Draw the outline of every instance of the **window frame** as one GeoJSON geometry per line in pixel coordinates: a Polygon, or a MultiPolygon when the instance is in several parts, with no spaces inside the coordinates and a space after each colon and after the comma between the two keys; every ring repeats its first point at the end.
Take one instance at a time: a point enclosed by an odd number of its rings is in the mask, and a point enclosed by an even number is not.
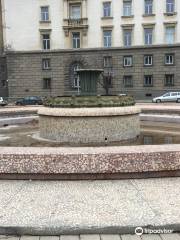
{"type": "Polygon", "coordinates": [[[152,15],[153,13],[153,7],[154,1],[152,0],[144,0],[144,15],[149,16],[147,15],[152,15]],[[151,4],[147,4],[147,1],[151,1],[151,4]],[[151,8],[151,12],[150,10],[151,8]],[[146,11],[147,10],[149,11],[146,11]]]}
{"type": "Polygon", "coordinates": [[[131,17],[132,15],[132,0],[123,0],[123,17],[131,17]],[[128,5],[129,3],[129,7],[128,5]]]}
{"type": "Polygon", "coordinates": [[[175,54],[174,53],[170,54],[172,53],[166,53],[165,56],[164,62],[166,66],[170,66],[175,65],[175,54]],[[168,56],[169,58],[172,57],[172,62],[168,61],[170,62],[166,61],[168,56]]]}
{"type": "Polygon", "coordinates": [[[52,87],[52,78],[50,77],[44,77],[43,80],[43,89],[46,90],[50,90],[52,87]],[[49,84],[48,82],[49,80],[49,84]],[[47,83],[48,83],[48,84],[47,85],[47,83]]]}
{"type": "Polygon", "coordinates": [[[110,1],[104,1],[103,4],[103,18],[107,18],[112,17],[112,2],[110,1]],[[109,3],[109,8],[104,6],[107,4],[108,5],[109,3]]]}
{"type": "Polygon", "coordinates": [[[48,31],[47,33],[41,33],[42,39],[42,49],[46,51],[46,50],[50,50],[51,48],[51,35],[48,31]],[[48,38],[45,39],[44,36],[46,35],[50,37],[48,38]]]}
{"type": "Polygon", "coordinates": [[[69,5],[69,19],[74,20],[78,20],[82,18],[82,7],[81,3],[73,3],[75,4],[71,3],[69,5]],[[73,7],[79,7],[79,11],[80,9],[79,14],[80,12],[79,17],[74,16],[76,17],[74,17],[72,13],[73,13],[72,10],[73,7]]]}
{"type": "Polygon", "coordinates": [[[131,55],[126,55],[128,56],[123,56],[123,66],[124,68],[129,67],[133,67],[133,56],[131,55]],[[131,63],[127,65],[126,63],[125,65],[125,63],[127,59],[127,58],[131,59],[131,63]]]}
{"type": "Polygon", "coordinates": [[[123,84],[125,88],[133,88],[133,76],[131,75],[124,75],[123,78],[123,84]],[[127,77],[131,78],[131,84],[126,84],[126,78],[129,78],[127,77]]]}
{"type": "Polygon", "coordinates": [[[80,65],[77,64],[73,66],[73,88],[78,89],[80,89],[81,86],[80,81],[79,75],[76,73],[75,74],[76,70],[80,69],[80,65]]]}
{"type": "Polygon", "coordinates": [[[103,30],[103,47],[106,48],[111,48],[112,46],[112,30],[103,30]],[[111,34],[109,36],[105,36],[105,32],[106,34],[108,32],[111,34]]]}
{"type": "Polygon", "coordinates": [[[124,47],[131,47],[132,46],[133,36],[133,30],[131,29],[123,29],[123,41],[124,47]],[[125,33],[131,33],[129,35],[125,33]],[[127,37],[128,35],[128,39],[127,37]],[[129,37],[130,35],[130,39],[129,37]],[[129,44],[126,44],[127,43],[129,44]]]}
{"type": "Polygon", "coordinates": [[[144,87],[153,87],[153,74],[145,74],[144,77],[144,85],[143,83],[144,87]],[[147,85],[146,78],[146,77],[149,78],[151,78],[151,84],[148,83],[147,85]]]}
{"type": "Polygon", "coordinates": [[[49,6],[47,5],[43,5],[45,6],[40,6],[41,18],[40,17],[41,20],[39,21],[44,22],[49,22],[50,20],[50,15],[49,6]],[[43,11],[45,12],[41,11],[44,9],[42,8],[47,8],[47,12],[43,11]]]}
{"type": "Polygon", "coordinates": [[[153,45],[153,39],[154,41],[153,37],[154,38],[153,34],[154,36],[153,32],[154,34],[154,28],[152,27],[145,27],[144,30],[144,45],[148,46],[153,45]],[[151,30],[151,37],[150,39],[150,34],[148,34],[148,42],[146,42],[147,38],[145,37],[147,36],[146,33],[147,30],[151,30]],[[151,38],[151,42],[150,40],[151,38]]]}
{"type": "Polygon", "coordinates": [[[169,14],[174,14],[175,10],[175,0],[166,0],[166,13],[169,14]],[[174,1],[171,3],[169,2],[168,4],[168,1],[174,1]],[[169,10],[170,10],[170,11],[169,12],[169,10]]]}
{"type": "Polygon", "coordinates": [[[80,49],[81,47],[81,32],[72,32],[72,48],[75,49],[80,49]],[[75,34],[78,34],[80,36],[78,37],[74,37],[75,34]],[[75,46],[74,44],[75,42],[75,46]]]}
{"type": "Polygon", "coordinates": [[[144,65],[145,67],[149,67],[153,66],[153,55],[151,54],[145,54],[144,57],[144,65]],[[148,63],[147,65],[145,59],[147,58],[145,57],[150,58],[151,56],[151,64],[148,63]]]}
{"type": "Polygon", "coordinates": [[[43,58],[42,61],[42,70],[50,70],[51,68],[51,59],[49,58],[43,58]],[[48,61],[48,65],[47,63],[48,61]],[[47,66],[47,67],[46,68],[46,66],[47,66]]]}
{"type": "Polygon", "coordinates": [[[164,85],[166,87],[171,87],[175,86],[175,75],[173,74],[165,74],[164,85]],[[171,77],[169,76],[173,77],[172,82],[172,84],[167,83],[167,77],[171,77]]]}
{"type": "Polygon", "coordinates": [[[176,26],[172,25],[168,26],[167,24],[165,27],[165,43],[170,45],[175,43],[176,39],[176,26]],[[167,33],[167,29],[173,29],[173,31],[174,31],[172,35],[168,35],[167,33]],[[170,42],[168,38],[169,38],[169,36],[173,37],[173,40],[172,38],[170,42]]]}
{"type": "Polygon", "coordinates": [[[113,64],[112,63],[112,56],[104,56],[103,59],[103,67],[106,68],[112,68],[113,64]],[[105,60],[108,59],[108,61],[105,60]],[[105,63],[109,62],[108,63],[108,64],[105,63]]]}

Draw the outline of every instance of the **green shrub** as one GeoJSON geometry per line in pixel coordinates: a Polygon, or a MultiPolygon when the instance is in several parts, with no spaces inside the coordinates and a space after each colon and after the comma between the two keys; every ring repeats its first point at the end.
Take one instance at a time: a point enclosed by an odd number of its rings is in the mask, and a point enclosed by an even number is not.
{"type": "Polygon", "coordinates": [[[75,96],[77,97],[74,96],[70,97],[59,97],[49,98],[45,100],[44,105],[45,106],[50,107],[69,108],[79,108],[90,107],[88,108],[95,107],[116,107],[131,106],[135,105],[135,101],[133,97],[129,96],[75,96]]]}

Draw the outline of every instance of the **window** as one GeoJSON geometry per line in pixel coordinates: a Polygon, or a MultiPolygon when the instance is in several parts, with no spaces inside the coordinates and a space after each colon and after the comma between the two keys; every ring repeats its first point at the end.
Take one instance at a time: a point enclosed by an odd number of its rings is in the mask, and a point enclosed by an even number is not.
{"type": "Polygon", "coordinates": [[[144,85],[145,87],[149,87],[153,86],[153,76],[151,75],[145,75],[144,78],[144,85]]]}
{"type": "Polygon", "coordinates": [[[153,56],[151,55],[145,55],[144,58],[144,66],[152,66],[153,64],[153,56]]]}
{"type": "Polygon", "coordinates": [[[80,81],[79,76],[76,71],[81,68],[80,67],[79,65],[74,65],[73,68],[73,75],[74,73],[73,80],[73,87],[76,88],[80,88],[80,81]]]}
{"type": "Polygon", "coordinates": [[[153,41],[153,28],[145,28],[144,31],[145,45],[151,45],[153,41]]]}
{"type": "Polygon", "coordinates": [[[166,27],[166,32],[165,35],[166,33],[165,39],[166,37],[166,43],[169,44],[173,44],[175,41],[175,27],[173,26],[168,26],[170,27],[166,27]]]}
{"type": "Polygon", "coordinates": [[[105,56],[104,59],[104,68],[111,68],[112,66],[112,57],[110,56],[105,56]]]}
{"type": "Polygon", "coordinates": [[[124,76],[124,87],[133,87],[133,81],[132,76],[124,76]]]}
{"type": "Polygon", "coordinates": [[[49,7],[48,6],[45,6],[41,7],[41,21],[49,21],[49,7]]]}
{"type": "Polygon", "coordinates": [[[174,13],[175,9],[175,0],[166,0],[166,12],[169,13],[174,13]]]}
{"type": "Polygon", "coordinates": [[[76,32],[72,33],[72,36],[73,48],[80,48],[80,32],[76,32]]]}
{"type": "Polygon", "coordinates": [[[151,136],[144,136],[143,141],[145,146],[146,145],[152,145],[153,143],[153,137],[151,136]]]}
{"type": "Polygon", "coordinates": [[[2,87],[6,87],[7,85],[7,81],[5,80],[0,81],[2,82],[2,87]]]}
{"type": "Polygon", "coordinates": [[[51,89],[51,78],[44,78],[43,81],[43,88],[46,89],[51,89]]]}
{"type": "Polygon", "coordinates": [[[50,59],[42,59],[42,68],[43,70],[47,70],[50,69],[50,59]]]}
{"type": "Polygon", "coordinates": [[[45,50],[49,50],[50,48],[50,34],[42,34],[43,48],[45,50]]]}
{"type": "Polygon", "coordinates": [[[172,144],[173,142],[173,137],[171,136],[165,136],[164,141],[165,144],[172,144]]]}
{"type": "Polygon", "coordinates": [[[103,17],[110,17],[111,15],[111,2],[104,2],[103,5],[103,17]]]}
{"type": "Polygon", "coordinates": [[[124,46],[127,47],[131,46],[132,44],[132,30],[124,30],[124,46]]]}
{"type": "Polygon", "coordinates": [[[124,59],[124,67],[128,67],[132,66],[133,62],[132,60],[132,56],[125,56],[124,59]]]}
{"type": "Polygon", "coordinates": [[[112,46],[112,31],[108,30],[103,32],[104,36],[104,47],[106,47],[107,48],[112,46]]]}
{"type": "Polygon", "coordinates": [[[165,86],[174,86],[174,74],[166,74],[165,77],[165,86]]]}
{"type": "Polygon", "coordinates": [[[6,68],[5,65],[1,65],[1,72],[4,73],[6,72],[6,68]]]}
{"type": "Polygon", "coordinates": [[[124,0],[123,3],[123,16],[131,16],[132,14],[132,1],[130,0],[124,0]]]}
{"type": "Polygon", "coordinates": [[[153,13],[153,0],[145,0],[145,15],[152,15],[153,13]]]}
{"type": "Polygon", "coordinates": [[[165,64],[168,65],[173,65],[174,63],[174,54],[166,54],[165,57],[165,64]]]}
{"type": "Polygon", "coordinates": [[[70,5],[70,19],[80,19],[81,17],[81,5],[77,5],[79,4],[75,5],[70,5]]]}

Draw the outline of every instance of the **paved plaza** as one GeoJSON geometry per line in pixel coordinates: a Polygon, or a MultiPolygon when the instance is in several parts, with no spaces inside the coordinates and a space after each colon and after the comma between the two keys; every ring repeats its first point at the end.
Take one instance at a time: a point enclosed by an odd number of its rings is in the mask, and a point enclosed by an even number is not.
{"type": "Polygon", "coordinates": [[[102,234],[100,235],[70,235],[52,236],[23,236],[19,237],[11,236],[0,236],[0,240],[43,240],[180,240],[180,234],[167,234],[155,235],[157,234],[151,235],[144,235],[140,237],[136,235],[110,235],[102,234]]]}
{"type": "Polygon", "coordinates": [[[163,178],[161,179],[150,179],[102,181],[0,181],[0,234],[29,235],[29,234],[38,235],[49,235],[97,233],[112,234],[116,233],[123,234],[134,233],[135,227],[152,225],[158,227],[164,227],[174,230],[180,230],[180,178],[163,178]]]}

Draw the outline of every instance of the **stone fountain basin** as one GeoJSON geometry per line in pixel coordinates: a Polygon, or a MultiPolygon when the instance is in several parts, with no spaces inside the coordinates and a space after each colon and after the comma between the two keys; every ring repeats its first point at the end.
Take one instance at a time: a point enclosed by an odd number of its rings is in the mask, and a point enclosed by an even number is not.
{"type": "Polygon", "coordinates": [[[139,118],[140,108],[133,106],[127,107],[120,107],[88,108],[54,108],[44,107],[38,110],[39,117],[39,121],[40,137],[42,138],[60,142],[65,143],[95,143],[114,142],[137,138],[136,137],[140,134],[140,123],[139,118]]]}

